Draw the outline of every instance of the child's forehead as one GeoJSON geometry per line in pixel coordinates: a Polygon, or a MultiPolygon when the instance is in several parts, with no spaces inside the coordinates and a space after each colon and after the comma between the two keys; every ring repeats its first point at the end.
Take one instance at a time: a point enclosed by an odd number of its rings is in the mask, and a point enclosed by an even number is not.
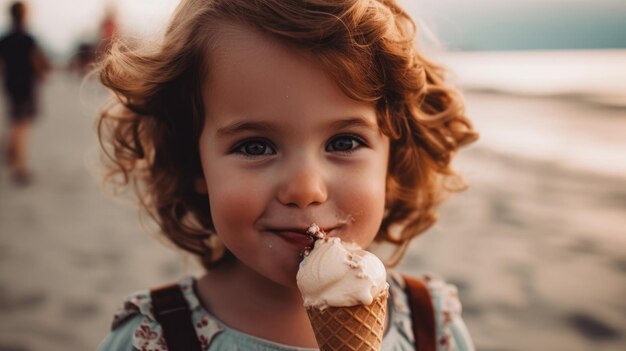
{"type": "MultiPolygon", "coordinates": [[[[307,94],[305,90],[315,90],[319,94],[318,99],[333,100],[337,95],[339,88],[312,54],[301,48],[286,43],[256,29],[240,25],[231,25],[221,30],[211,50],[205,82],[205,91],[221,95],[229,95],[227,100],[237,99],[244,103],[254,102],[256,96],[260,96],[264,98],[273,99],[277,104],[284,99],[302,97],[307,94]]],[[[227,97],[222,96],[221,101],[227,97]]]]}
{"type": "Polygon", "coordinates": [[[336,82],[325,70],[323,65],[311,54],[304,49],[288,44],[258,30],[242,26],[231,26],[222,33],[213,49],[216,53],[209,62],[208,73],[204,86],[205,113],[209,124],[224,125],[236,120],[272,119],[289,124],[295,120],[313,123],[314,119],[320,120],[351,116],[369,116],[370,123],[376,124],[375,114],[373,104],[357,101],[345,95],[336,82]]]}
{"type": "Polygon", "coordinates": [[[267,33],[260,29],[248,24],[231,21],[221,21],[217,29],[212,36],[212,42],[209,48],[208,55],[210,59],[210,64],[217,65],[235,65],[240,62],[234,60],[245,58],[249,58],[255,60],[259,60],[265,58],[276,59],[280,56],[288,56],[292,59],[305,60],[316,60],[310,51],[303,47],[292,44],[274,35],[267,33]]]}
{"type": "Polygon", "coordinates": [[[263,75],[266,81],[274,80],[276,74],[288,71],[296,75],[311,73],[316,76],[323,76],[331,78],[343,92],[360,101],[374,101],[380,97],[380,84],[371,69],[375,66],[374,55],[340,45],[322,44],[315,40],[298,40],[271,32],[249,23],[231,20],[221,20],[214,27],[206,51],[203,85],[207,88],[219,89],[224,80],[219,78],[232,72],[230,79],[249,80],[249,71],[253,71],[254,75],[263,75]]]}

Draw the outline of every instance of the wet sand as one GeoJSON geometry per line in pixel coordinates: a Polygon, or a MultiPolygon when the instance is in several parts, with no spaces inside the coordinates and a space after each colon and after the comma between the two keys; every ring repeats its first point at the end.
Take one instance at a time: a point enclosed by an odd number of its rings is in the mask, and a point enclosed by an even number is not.
{"type": "MultiPolygon", "coordinates": [[[[464,308],[464,317],[479,350],[623,350],[626,343],[626,178],[583,161],[580,168],[571,152],[559,162],[565,149],[554,148],[545,153],[519,151],[520,145],[497,137],[499,129],[516,120],[515,129],[537,135],[528,125],[540,130],[545,138],[562,134],[578,136],[564,142],[573,143],[589,134],[586,143],[624,148],[626,143],[611,135],[624,128],[625,111],[568,100],[534,99],[479,93],[468,93],[468,109],[483,132],[483,141],[467,149],[457,160],[457,165],[472,185],[469,190],[453,197],[441,207],[440,222],[414,242],[398,270],[408,273],[433,272],[458,285],[464,308]],[[600,129],[609,131],[607,136],[597,135],[600,129]],[[570,125],[571,132],[557,126],[570,125]]],[[[103,95],[90,84],[79,93],[80,80],[58,73],[48,81],[42,96],[42,114],[33,133],[31,159],[36,179],[27,189],[12,186],[3,157],[0,172],[0,350],[93,350],[106,334],[114,311],[129,292],[165,283],[198,271],[193,264],[158,241],[141,227],[135,210],[103,196],[97,183],[87,170],[94,168],[98,148],[93,126],[94,113],[103,95]]]]}

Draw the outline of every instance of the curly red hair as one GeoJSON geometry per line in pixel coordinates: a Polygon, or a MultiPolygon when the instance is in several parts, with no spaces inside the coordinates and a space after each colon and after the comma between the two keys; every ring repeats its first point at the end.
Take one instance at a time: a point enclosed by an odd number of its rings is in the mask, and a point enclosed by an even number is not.
{"type": "Polygon", "coordinates": [[[451,167],[451,159],[460,147],[475,140],[478,136],[465,114],[463,101],[457,91],[445,84],[445,70],[426,58],[418,49],[415,41],[416,27],[409,15],[392,0],[183,0],[177,8],[161,44],[155,47],[137,47],[121,41],[114,42],[99,66],[100,79],[116,96],[115,101],[101,113],[98,123],[98,136],[109,160],[107,180],[120,187],[133,187],[143,208],[156,220],[163,234],[179,247],[199,256],[207,269],[212,268],[228,254],[216,239],[206,195],[196,192],[193,184],[202,174],[197,141],[204,124],[204,108],[201,94],[202,78],[208,66],[206,51],[219,31],[220,24],[231,22],[252,26],[288,43],[310,50],[346,95],[356,100],[375,103],[380,130],[391,139],[384,218],[375,241],[381,243],[391,243],[398,248],[386,264],[394,265],[402,255],[409,241],[432,225],[436,219],[436,208],[447,192],[462,190],[464,186],[444,187],[444,178],[458,176],[451,167]]]}

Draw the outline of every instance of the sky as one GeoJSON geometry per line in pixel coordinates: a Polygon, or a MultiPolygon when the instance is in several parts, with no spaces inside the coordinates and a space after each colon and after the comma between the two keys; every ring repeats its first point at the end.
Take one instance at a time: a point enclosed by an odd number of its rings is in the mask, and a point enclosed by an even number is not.
{"type": "Polygon", "coordinates": [[[544,50],[626,48],[626,0],[476,0],[472,1],[450,0],[403,0],[402,2],[414,16],[421,17],[424,21],[450,49],[486,51],[493,50],[544,50]]]}
{"type": "MultiPolygon", "coordinates": [[[[452,50],[479,51],[626,48],[626,1],[622,0],[439,0],[398,0],[417,20],[423,29],[422,33],[432,32],[445,48],[452,50]]],[[[169,16],[179,0],[26,0],[30,6],[29,27],[46,49],[53,55],[67,55],[80,41],[92,40],[97,37],[98,26],[107,4],[114,4],[118,8],[120,27],[126,34],[159,37],[169,16]]],[[[0,0],[0,29],[8,29],[8,15],[6,10],[13,0],[0,0]]]]}

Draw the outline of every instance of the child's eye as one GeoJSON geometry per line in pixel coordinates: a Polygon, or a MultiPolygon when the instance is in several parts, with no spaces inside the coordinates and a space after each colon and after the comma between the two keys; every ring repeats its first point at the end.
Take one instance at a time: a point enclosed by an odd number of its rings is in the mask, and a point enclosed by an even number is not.
{"type": "Polygon", "coordinates": [[[262,140],[252,140],[240,144],[236,146],[233,152],[240,154],[246,157],[252,157],[264,155],[270,155],[275,153],[272,147],[266,142],[262,140]]]}
{"type": "Polygon", "coordinates": [[[326,151],[336,151],[346,153],[350,153],[356,151],[360,147],[366,144],[363,139],[354,135],[343,135],[335,138],[331,140],[327,147],[326,151]]]}

